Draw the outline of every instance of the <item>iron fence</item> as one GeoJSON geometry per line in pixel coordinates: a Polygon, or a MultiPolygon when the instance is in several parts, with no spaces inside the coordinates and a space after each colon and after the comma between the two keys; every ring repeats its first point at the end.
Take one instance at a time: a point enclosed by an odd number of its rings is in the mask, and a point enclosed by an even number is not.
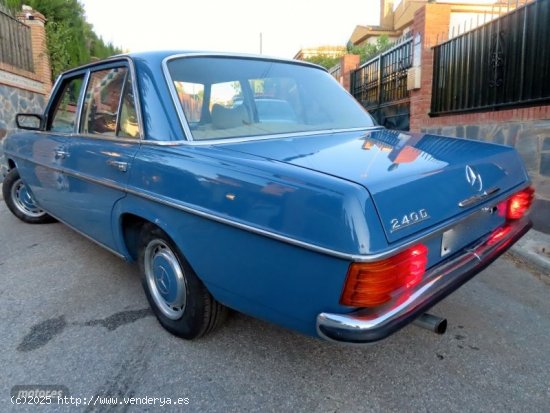
{"type": "Polygon", "coordinates": [[[334,77],[334,78],[340,82],[340,79],[342,75],[341,67],[341,63],[339,62],[334,66],[329,69],[328,70],[329,74],[334,77]]]}
{"type": "Polygon", "coordinates": [[[32,48],[30,28],[13,17],[4,10],[0,8],[0,62],[8,64],[24,70],[30,71],[34,70],[32,54],[32,48]]]}
{"type": "Polygon", "coordinates": [[[357,70],[351,73],[351,81],[350,92],[369,112],[379,124],[391,128],[405,130],[409,130],[410,98],[407,88],[407,70],[412,67],[413,49],[413,38],[408,35],[399,40],[393,47],[361,65],[357,70]]]}
{"type": "Polygon", "coordinates": [[[407,90],[407,71],[412,65],[412,36],[406,36],[393,47],[374,58],[366,62],[351,74],[351,94],[367,109],[373,108],[405,99],[409,99],[409,93],[407,90]]]}
{"type": "Polygon", "coordinates": [[[482,111],[541,104],[550,101],[550,0],[536,0],[520,7],[470,31],[434,47],[434,57],[431,112],[432,116],[475,111],[482,111]]]}

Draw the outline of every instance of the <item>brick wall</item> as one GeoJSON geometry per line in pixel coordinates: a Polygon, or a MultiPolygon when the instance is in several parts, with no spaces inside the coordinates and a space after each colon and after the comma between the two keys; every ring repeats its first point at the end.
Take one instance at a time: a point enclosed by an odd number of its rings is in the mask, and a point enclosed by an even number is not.
{"type": "Polygon", "coordinates": [[[45,26],[46,19],[41,13],[34,11],[18,13],[17,19],[31,28],[32,50],[34,65],[34,72],[40,81],[44,84],[46,92],[50,91],[52,85],[51,80],[51,70],[47,46],[45,26]]]}
{"type": "Polygon", "coordinates": [[[360,55],[355,55],[346,54],[341,57],[340,63],[341,71],[341,78],[340,82],[345,90],[349,91],[351,86],[351,72],[355,70],[359,67],[360,61],[360,55]]]}
{"type": "MultiPolygon", "coordinates": [[[[23,24],[29,26],[31,30],[31,40],[34,71],[25,70],[0,61],[0,140],[16,129],[15,116],[18,112],[39,113],[43,111],[48,95],[52,87],[50,65],[46,41],[45,22],[46,20],[42,14],[31,9],[27,9],[17,15],[17,19],[23,24]]],[[[1,41],[9,41],[5,39],[1,41]]]]}
{"type": "Polygon", "coordinates": [[[418,131],[425,125],[429,123],[430,119],[428,115],[431,103],[431,97],[433,66],[433,53],[432,46],[434,46],[438,36],[441,33],[448,32],[451,10],[451,6],[444,4],[428,4],[416,11],[413,23],[413,29],[414,35],[419,34],[421,37],[421,56],[420,60],[421,80],[421,85],[420,89],[411,91],[410,97],[411,101],[410,110],[410,131],[418,131]]]}

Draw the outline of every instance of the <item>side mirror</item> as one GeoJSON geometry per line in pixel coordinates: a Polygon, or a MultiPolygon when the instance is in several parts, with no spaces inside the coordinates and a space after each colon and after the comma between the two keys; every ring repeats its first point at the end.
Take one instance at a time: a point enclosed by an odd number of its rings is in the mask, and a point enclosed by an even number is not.
{"type": "Polygon", "coordinates": [[[28,114],[20,113],[16,115],[16,124],[19,129],[34,130],[43,130],[44,119],[41,114],[28,114]]]}

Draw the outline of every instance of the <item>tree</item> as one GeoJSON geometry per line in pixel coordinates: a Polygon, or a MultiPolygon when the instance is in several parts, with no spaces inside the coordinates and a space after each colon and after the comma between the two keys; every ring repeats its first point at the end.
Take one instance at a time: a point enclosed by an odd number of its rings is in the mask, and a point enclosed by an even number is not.
{"type": "Polygon", "coordinates": [[[391,47],[393,44],[389,39],[388,35],[382,35],[378,37],[375,44],[368,43],[363,45],[358,46],[348,43],[347,48],[348,53],[352,54],[356,54],[360,56],[360,62],[363,63],[375,57],[391,47]]]}
{"type": "Polygon", "coordinates": [[[94,31],[92,25],[86,21],[83,5],[77,0],[0,0],[3,5],[13,12],[19,12],[23,4],[28,5],[45,16],[47,20],[46,25],[46,34],[53,79],[62,72],[70,68],[84,64],[93,60],[105,58],[122,52],[121,49],[103,41],[94,31]]]}
{"type": "Polygon", "coordinates": [[[306,58],[304,60],[324,67],[327,69],[329,69],[336,65],[340,61],[340,57],[332,57],[325,55],[316,55],[318,56],[314,56],[306,58]]]}

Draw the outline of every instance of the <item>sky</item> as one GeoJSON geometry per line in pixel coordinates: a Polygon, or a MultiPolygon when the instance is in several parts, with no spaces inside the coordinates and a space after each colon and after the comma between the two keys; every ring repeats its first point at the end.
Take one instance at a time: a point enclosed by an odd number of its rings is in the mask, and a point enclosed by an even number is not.
{"type": "Polygon", "coordinates": [[[256,53],[260,53],[260,33],[262,33],[262,54],[291,59],[301,48],[325,45],[345,45],[356,25],[377,25],[379,21],[379,0],[238,0],[197,0],[193,1],[159,0],[145,2],[126,0],[81,0],[89,23],[93,25],[96,33],[115,45],[131,52],[150,50],[172,49],[256,53]]]}

